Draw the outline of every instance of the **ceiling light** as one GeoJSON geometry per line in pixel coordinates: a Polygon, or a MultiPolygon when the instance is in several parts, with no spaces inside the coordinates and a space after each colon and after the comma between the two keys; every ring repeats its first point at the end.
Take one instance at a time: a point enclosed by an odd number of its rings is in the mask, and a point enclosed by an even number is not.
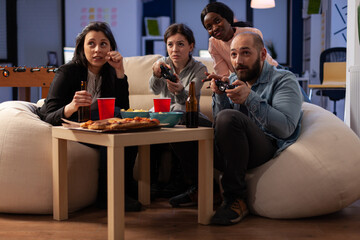
{"type": "Polygon", "coordinates": [[[275,0],[251,0],[251,8],[256,8],[260,9],[271,8],[275,7],[275,0]]]}

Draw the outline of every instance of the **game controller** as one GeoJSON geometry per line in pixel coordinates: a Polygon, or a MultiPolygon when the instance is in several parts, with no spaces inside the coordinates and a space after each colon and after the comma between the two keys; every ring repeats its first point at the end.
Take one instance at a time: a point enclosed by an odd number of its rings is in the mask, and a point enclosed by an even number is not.
{"type": "MultiPolygon", "coordinates": [[[[215,83],[220,91],[225,92],[226,89],[234,89],[235,87],[235,85],[230,84],[226,82],[216,79],[215,78],[215,83]]],[[[203,79],[202,82],[212,81],[210,80],[212,79],[207,78],[205,79],[203,79]]],[[[207,87],[210,88],[210,87],[211,86],[207,87]]]]}
{"type": "Polygon", "coordinates": [[[236,87],[233,85],[229,84],[229,83],[218,80],[215,80],[215,83],[220,91],[225,92],[226,89],[233,89],[236,87]]]}
{"type": "Polygon", "coordinates": [[[170,73],[170,69],[163,65],[160,65],[161,71],[162,78],[163,76],[165,79],[169,79],[171,81],[176,83],[177,81],[176,76],[174,74],[170,73]]]}

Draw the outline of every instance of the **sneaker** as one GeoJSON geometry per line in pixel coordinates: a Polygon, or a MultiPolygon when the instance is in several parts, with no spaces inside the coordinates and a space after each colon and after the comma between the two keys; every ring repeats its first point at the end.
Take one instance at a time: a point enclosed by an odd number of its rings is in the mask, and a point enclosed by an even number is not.
{"type": "Polygon", "coordinates": [[[227,201],[225,200],[217,210],[213,217],[211,219],[211,224],[220,225],[232,225],[237,223],[241,221],[244,217],[248,215],[248,211],[246,203],[241,199],[236,199],[232,201],[227,201]]]}
{"type": "MultiPolygon", "coordinates": [[[[173,207],[186,207],[197,206],[198,202],[198,190],[197,186],[191,186],[187,191],[177,196],[173,197],[169,200],[169,202],[172,206],[173,207]]],[[[215,188],[213,194],[213,203],[214,205],[218,205],[221,203],[222,199],[221,193],[217,190],[215,190],[219,188],[215,188]]]]}
{"type": "Polygon", "coordinates": [[[191,186],[187,191],[177,196],[171,198],[169,201],[172,207],[185,207],[196,206],[198,202],[198,190],[197,186],[191,186]]]}
{"type": "Polygon", "coordinates": [[[151,185],[151,199],[153,200],[157,198],[171,198],[180,194],[187,190],[187,186],[181,184],[177,184],[173,182],[171,182],[167,184],[156,183],[151,185]]]}
{"type": "Polygon", "coordinates": [[[164,186],[160,192],[160,197],[163,198],[171,198],[178,195],[182,193],[186,190],[188,186],[186,186],[186,185],[174,182],[170,182],[170,183],[164,186]]]}

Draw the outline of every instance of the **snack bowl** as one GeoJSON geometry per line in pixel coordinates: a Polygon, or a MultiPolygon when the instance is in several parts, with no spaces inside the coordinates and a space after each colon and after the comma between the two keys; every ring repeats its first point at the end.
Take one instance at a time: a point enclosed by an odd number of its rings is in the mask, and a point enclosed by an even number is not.
{"type": "Polygon", "coordinates": [[[169,124],[163,127],[173,127],[177,124],[178,124],[184,113],[182,112],[150,112],[150,118],[153,119],[157,119],[159,120],[161,124],[169,124]]]}
{"type": "Polygon", "coordinates": [[[124,118],[131,118],[138,117],[149,118],[149,111],[139,111],[135,110],[131,111],[128,110],[128,111],[121,110],[120,113],[121,113],[121,117],[124,118]]]}

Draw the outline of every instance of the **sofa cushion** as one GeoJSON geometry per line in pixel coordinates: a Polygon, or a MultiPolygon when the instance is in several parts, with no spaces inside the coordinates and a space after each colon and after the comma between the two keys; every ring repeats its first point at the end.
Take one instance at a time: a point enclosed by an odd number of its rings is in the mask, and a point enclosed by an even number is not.
{"type": "MultiPolygon", "coordinates": [[[[9,101],[0,104],[0,212],[15,213],[26,213],[47,214],[52,213],[52,152],[51,125],[43,121],[34,113],[37,106],[33,103],[18,101],[9,101]]],[[[97,151],[82,144],[75,142],[68,142],[68,156],[69,210],[72,211],[85,207],[94,202],[97,191],[98,163],[99,155],[97,151]]]]}
{"type": "Polygon", "coordinates": [[[247,176],[249,207],[253,213],[270,218],[298,218],[315,216],[335,212],[349,205],[360,198],[360,141],[357,135],[343,122],[329,111],[312,104],[304,103],[303,108],[302,132],[297,142],[286,149],[277,157],[257,168],[250,171],[247,176]]]}
{"type": "Polygon", "coordinates": [[[124,59],[124,64],[125,74],[127,75],[129,84],[129,90],[130,94],[129,98],[130,104],[130,108],[139,109],[143,109],[148,110],[153,107],[153,98],[157,96],[150,90],[149,84],[149,80],[152,75],[152,64],[162,57],[161,55],[146,55],[142,56],[126,57],[124,59]]]}

